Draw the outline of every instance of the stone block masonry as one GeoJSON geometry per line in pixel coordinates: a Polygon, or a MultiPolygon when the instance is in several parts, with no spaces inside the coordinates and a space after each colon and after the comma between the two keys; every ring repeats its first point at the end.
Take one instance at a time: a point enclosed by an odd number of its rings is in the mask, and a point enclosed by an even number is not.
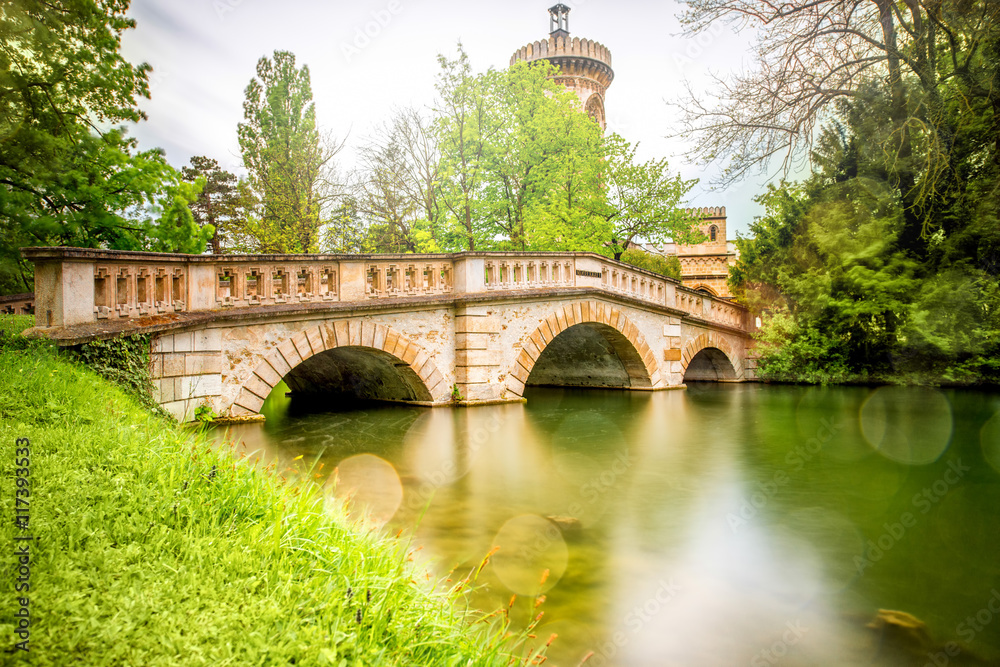
{"type": "Polygon", "coordinates": [[[682,387],[686,378],[737,381],[754,379],[747,311],[733,303],[685,288],[676,281],[590,253],[460,253],[452,255],[306,256],[211,257],[48,248],[24,251],[40,267],[37,298],[47,309],[30,332],[67,345],[136,332],[152,334],[151,371],[156,399],[179,420],[191,420],[201,405],[229,418],[253,418],[282,379],[295,394],[317,394],[327,401],[341,401],[346,395],[427,405],[476,404],[523,400],[525,387],[534,384],[652,390],[682,387]]]}

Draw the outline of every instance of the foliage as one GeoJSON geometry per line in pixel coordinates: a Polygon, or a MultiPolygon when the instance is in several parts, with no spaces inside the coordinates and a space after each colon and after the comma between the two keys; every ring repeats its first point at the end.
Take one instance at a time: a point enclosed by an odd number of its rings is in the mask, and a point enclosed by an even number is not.
{"type": "Polygon", "coordinates": [[[131,65],[119,54],[121,35],[135,23],[125,16],[127,0],[84,0],[52,3],[30,0],[6,5],[0,16],[0,97],[0,265],[0,288],[11,293],[30,289],[30,268],[20,259],[18,247],[37,245],[65,245],[140,250],[201,251],[203,239],[193,232],[186,205],[197,193],[195,188],[183,182],[158,149],[140,151],[122,128],[99,129],[122,121],[136,122],[143,118],[135,99],[148,96],[148,64],[131,65]]]}
{"type": "Polygon", "coordinates": [[[639,238],[655,241],[670,237],[689,239],[694,221],[675,207],[694,183],[670,175],[666,161],[636,162],[636,148],[617,136],[605,138],[600,127],[581,109],[576,94],[555,82],[559,70],[546,60],[516,63],[508,69],[475,74],[460,44],[455,59],[439,56],[440,71],[436,85],[438,97],[430,120],[411,110],[400,112],[361,148],[361,165],[356,175],[353,195],[337,224],[346,224],[345,232],[334,231],[332,247],[359,246],[380,250],[415,252],[458,250],[588,250],[616,256],[639,238]]]}
{"type": "Polygon", "coordinates": [[[116,385],[135,398],[148,409],[159,410],[159,406],[153,398],[150,371],[150,335],[134,334],[106,340],[96,340],[79,346],[71,351],[72,356],[92,370],[116,385]]]}
{"type": "Polygon", "coordinates": [[[678,280],[681,280],[681,267],[679,259],[675,255],[667,256],[649,252],[633,247],[621,253],[620,261],[678,280]]]}
{"type": "Polygon", "coordinates": [[[596,212],[604,198],[601,181],[602,143],[600,126],[579,109],[577,95],[552,81],[558,70],[546,60],[532,63],[518,62],[505,71],[491,71],[482,76],[486,105],[492,115],[491,127],[496,128],[486,144],[483,157],[484,178],[478,210],[483,219],[484,245],[504,250],[599,250],[599,243],[607,237],[606,222],[596,212]]]}
{"type": "Polygon", "coordinates": [[[317,129],[308,65],[296,68],[294,54],[287,51],[275,51],[272,59],[262,58],[257,62],[256,74],[245,90],[244,121],[238,125],[239,138],[244,164],[249,172],[248,185],[253,197],[243,200],[247,207],[257,209],[244,220],[245,230],[255,246],[252,250],[267,253],[296,253],[315,252],[319,247],[322,208],[330,201],[330,184],[325,176],[337,149],[326,146],[317,129]]]}
{"type": "MultiPolygon", "coordinates": [[[[760,363],[776,377],[843,378],[944,383],[996,382],[1000,377],[1000,261],[1000,143],[1000,97],[995,83],[1000,75],[1000,17],[996,3],[977,1],[932,6],[920,1],[902,4],[843,2],[847,15],[831,14],[830,39],[801,47],[809,57],[790,64],[802,77],[821,76],[830,63],[844,64],[823,85],[855,71],[849,85],[820,105],[833,115],[814,139],[813,175],[801,184],[772,186],[760,199],[768,213],[751,227],[755,237],[736,240],[741,255],[729,278],[732,290],[752,308],[791,317],[790,325],[777,317],[765,318],[764,338],[772,341],[760,363]],[[877,43],[833,55],[824,51],[871,34],[880,33],[877,43]],[[873,58],[861,71],[851,70],[866,53],[873,58]],[[822,52],[833,58],[824,64],[809,59],[822,52]]],[[[797,26],[813,25],[817,14],[834,5],[826,0],[816,3],[793,3],[783,9],[797,26]]],[[[781,48],[813,39],[804,33],[788,37],[781,48]]],[[[745,98],[746,114],[766,113],[745,98]]],[[[691,6],[718,6],[715,0],[695,0],[691,6]]],[[[756,79],[760,95],[768,83],[756,79]]],[[[773,84],[774,71],[762,75],[773,84]]],[[[741,0],[729,8],[750,4],[741,0]]]]}
{"type": "Polygon", "coordinates": [[[702,235],[693,228],[697,220],[679,206],[683,198],[698,181],[684,180],[678,174],[671,177],[666,159],[655,159],[639,164],[636,159],[638,144],[632,145],[617,134],[613,134],[606,140],[606,185],[608,192],[601,212],[612,228],[609,239],[605,242],[615,259],[620,259],[623,253],[639,238],[651,243],[660,243],[671,240],[677,243],[692,243],[700,241],[702,235]]]}
{"type": "Polygon", "coordinates": [[[764,315],[756,350],[759,356],[757,374],[762,380],[816,383],[826,383],[862,379],[849,366],[837,339],[828,332],[813,326],[804,326],[786,310],[779,310],[764,315]]]}
{"type": "Polygon", "coordinates": [[[241,206],[244,200],[241,196],[236,176],[229,172],[221,169],[216,160],[203,156],[193,156],[190,160],[190,166],[183,167],[181,171],[183,179],[188,182],[197,183],[202,186],[197,198],[190,207],[195,220],[202,229],[208,224],[215,230],[209,241],[209,250],[214,254],[221,254],[231,248],[241,245],[242,225],[246,215],[241,206]]]}
{"type": "MultiPolygon", "coordinates": [[[[543,654],[525,648],[526,636],[511,633],[501,613],[471,625],[464,589],[470,579],[432,589],[408,558],[409,542],[365,533],[347,521],[343,507],[326,501],[307,469],[278,471],[239,460],[234,452],[146,412],[135,400],[85,367],[47,349],[0,349],[0,423],[0,457],[12,462],[16,438],[30,438],[31,500],[30,529],[38,544],[31,563],[32,616],[50,621],[31,626],[31,664],[42,667],[72,664],[175,665],[181,655],[209,664],[493,665],[534,664],[543,654]],[[89,624],[88,632],[65,632],[89,624]],[[300,472],[302,481],[284,481],[300,472]]],[[[15,590],[8,585],[0,595],[0,605],[15,609],[15,590]]],[[[16,524],[6,520],[0,528],[0,539],[12,544],[16,524]]],[[[1,494],[0,510],[14,515],[14,494],[1,494]]],[[[2,623],[0,640],[13,647],[13,624],[2,623]]]]}

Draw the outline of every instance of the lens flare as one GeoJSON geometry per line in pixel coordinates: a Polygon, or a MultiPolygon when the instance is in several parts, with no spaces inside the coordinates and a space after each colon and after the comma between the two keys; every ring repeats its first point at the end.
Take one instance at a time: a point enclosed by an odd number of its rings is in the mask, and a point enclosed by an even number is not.
{"type": "Polygon", "coordinates": [[[339,463],[334,492],[336,497],[347,501],[351,517],[363,518],[378,526],[383,525],[393,517],[401,504],[403,496],[402,484],[396,471],[390,463],[381,458],[371,454],[362,454],[344,459],[339,463]]]}
{"type": "Polygon", "coordinates": [[[1000,410],[985,423],[980,432],[980,442],[983,455],[988,464],[992,466],[997,472],[1000,472],[1000,410]]]}
{"type": "Polygon", "coordinates": [[[553,588],[564,574],[568,563],[568,549],[561,532],[556,524],[538,515],[524,514],[509,519],[498,532],[492,546],[500,548],[492,560],[495,572],[503,584],[515,594],[530,596],[541,594],[553,588]]]}
{"type": "Polygon", "coordinates": [[[862,432],[867,442],[877,451],[890,460],[907,465],[925,465],[938,459],[949,446],[953,428],[953,417],[949,401],[941,392],[933,389],[912,387],[881,387],[871,394],[861,407],[860,416],[862,432]]]}

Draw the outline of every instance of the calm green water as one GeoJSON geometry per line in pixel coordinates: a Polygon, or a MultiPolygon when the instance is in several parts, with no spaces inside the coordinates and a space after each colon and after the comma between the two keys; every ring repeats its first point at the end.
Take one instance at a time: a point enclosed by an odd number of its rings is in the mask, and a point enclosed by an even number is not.
{"type": "Polygon", "coordinates": [[[524,620],[543,610],[539,641],[557,633],[548,664],[575,666],[591,651],[587,665],[935,665],[1000,664],[1000,394],[896,388],[815,388],[706,384],[663,393],[544,389],[529,392],[527,404],[458,409],[382,405],[303,415],[278,391],[266,404],[267,423],[230,429],[251,450],[294,470],[319,456],[321,476],[339,467],[338,493],[387,532],[413,528],[425,562],[437,574],[465,575],[495,546],[501,547],[482,574],[474,603],[486,610],[507,604],[515,593],[514,616],[524,620]],[[881,628],[868,627],[881,608],[911,615],[881,628]],[[546,598],[536,611],[537,594],[546,598]]]}

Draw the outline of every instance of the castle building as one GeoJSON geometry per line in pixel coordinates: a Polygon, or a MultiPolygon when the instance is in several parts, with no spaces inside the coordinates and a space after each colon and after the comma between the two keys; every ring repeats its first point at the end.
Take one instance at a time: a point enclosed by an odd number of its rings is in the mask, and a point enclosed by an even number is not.
{"type": "Polygon", "coordinates": [[[703,219],[698,228],[708,237],[704,242],[690,245],[672,243],[640,245],[647,252],[668,256],[677,256],[680,262],[682,283],[686,286],[722,298],[732,298],[727,282],[729,267],[736,262],[737,256],[735,244],[727,239],[725,207],[709,207],[705,208],[688,209],[688,213],[703,219]]]}
{"type": "Polygon", "coordinates": [[[517,50],[510,59],[511,67],[518,61],[531,62],[545,59],[557,67],[560,73],[554,80],[576,93],[584,110],[604,129],[606,128],[605,99],[607,89],[614,79],[610,50],[595,41],[576,37],[570,39],[568,16],[571,8],[561,3],[550,8],[550,34],[548,39],[534,42],[517,50]]]}
{"type": "MultiPolygon", "coordinates": [[[[582,108],[602,127],[606,129],[605,99],[607,90],[614,78],[610,49],[595,41],[576,37],[571,39],[569,29],[569,7],[561,3],[549,8],[550,30],[548,39],[534,42],[518,49],[509,60],[512,67],[518,61],[530,62],[546,59],[560,70],[554,80],[577,94],[582,108]]],[[[688,211],[704,220],[699,228],[708,238],[702,243],[691,245],[669,243],[656,245],[650,244],[640,245],[645,251],[666,256],[676,255],[680,261],[683,285],[723,298],[731,298],[727,283],[729,266],[735,263],[737,255],[734,243],[727,241],[725,207],[710,207],[688,211]]]]}

